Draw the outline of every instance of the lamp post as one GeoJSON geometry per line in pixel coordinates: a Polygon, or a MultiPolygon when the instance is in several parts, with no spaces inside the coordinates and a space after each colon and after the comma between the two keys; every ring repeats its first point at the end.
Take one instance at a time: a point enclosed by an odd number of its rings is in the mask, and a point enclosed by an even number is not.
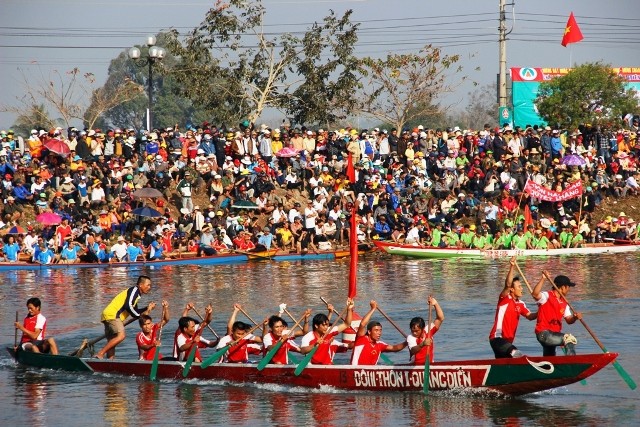
{"type": "Polygon", "coordinates": [[[130,48],[128,52],[129,57],[139,66],[144,66],[148,65],[148,96],[147,119],[147,130],[151,132],[152,126],[152,114],[153,92],[153,65],[154,63],[163,59],[166,52],[164,48],[156,46],[156,38],[153,36],[148,36],[145,44],[149,47],[147,57],[141,59],[141,52],[139,48],[135,47],[130,48]]]}

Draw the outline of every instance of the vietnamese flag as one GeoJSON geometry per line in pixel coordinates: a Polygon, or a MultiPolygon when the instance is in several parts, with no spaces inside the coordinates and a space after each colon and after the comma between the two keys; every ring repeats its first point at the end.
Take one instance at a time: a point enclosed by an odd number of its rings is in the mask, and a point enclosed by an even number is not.
{"type": "Polygon", "coordinates": [[[562,46],[566,47],[568,44],[580,42],[584,38],[572,12],[571,13],[566,25],[561,43],[562,46]]]}

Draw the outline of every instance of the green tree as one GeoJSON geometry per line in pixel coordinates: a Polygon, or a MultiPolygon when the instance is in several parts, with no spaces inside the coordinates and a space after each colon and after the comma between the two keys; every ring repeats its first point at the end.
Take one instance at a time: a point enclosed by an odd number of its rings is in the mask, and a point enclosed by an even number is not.
{"type": "Polygon", "coordinates": [[[193,101],[194,105],[213,111],[215,120],[221,123],[236,123],[245,118],[254,123],[266,108],[292,111],[300,121],[326,121],[329,115],[321,109],[344,108],[341,95],[351,93],[345,88],[355,79],[349,70],[342,69],[340,61],[350,56],[355,37],[355,26],[349,22],[350,11],[340,18],[331,13],[321,24],[315,24],[302,38],[286,33],[272,37],[263,30],[265,9],[261,1],[229,0],[226,4],[219,1],[207,13],[201,24],[183,38],[176,30],[171,32],[168,44],[169,51],[181,60],[169,73],[180,83],[181,94],[193,101]],[[335,56],[329,59],[321,59],[321,54],[335,56]]]}
{"type": "Polygon", "coordinates": [[[404,125],[418,117],[437,115],[443,110],[438,101],[439,97],[446,93],[452,92],[467,76],[457,77],[449,76],[449,71],[462,72],[461,66],[454,67],[459,60],[459,55],[443,55],[439,48],[427,45],[418,54],[392,54],[383,59],[373,58],[365,58],[361,60],[361,71],[364,76],[363,88],[359,97],[360,101],[359,110],[365,114],[391,124],[398,129],[402,129],[404,125]]]}
{"type": "Polygon", "coordinates": [[[625,88],[625,81],[615,73],[609,65],[598,62],[583,64],[573,69],[563,76],[555,78],[540,85],[535,104],[540,115],[546,122],[556,124],[564,128],[576,128],[580,125],[586,123],[610,125],[620,125],[624,114],[638,110],[638,101],[634,97],[635,91],[625,88]]]}
{"type": "Polygon", "coordinates": [[[346,119],[353,110],[353,94],[360,86],[359,81],[358,60],[353,54],[357,40],[357,24],[350,23],[351,9],[340,18],[332,11],[325,17],[322,24],[314,23],[301,39],[301,50],[297,53],[294,68],[303,81],[293,92],[287,112],[297,123],[320,124],[329,127],[338,121],[346,119]]]}

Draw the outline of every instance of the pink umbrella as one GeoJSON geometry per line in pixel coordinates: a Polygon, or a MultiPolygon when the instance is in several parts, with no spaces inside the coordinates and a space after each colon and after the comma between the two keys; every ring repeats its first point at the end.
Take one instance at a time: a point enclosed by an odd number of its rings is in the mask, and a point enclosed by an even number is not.
{"type": "Polygon", "coordinates": [[[49,139],[44,145],[49,151],[60,155],[65,156],[70,154],[70,149],[68,145],[63,141],[59,139],[49,139]]]}
{"type": "Polygon", "coordinates": [[[50,212],[45,212],[41,214],[39,214],[36,218],[36,220],[40,223],[46,226],[51,225],[56,225],[61,223],[62,219],[60,216],[54,213],[50,212]]]}
{"type": "Polygon", "coordinates": [[[278,157],[288,158],[296,156],[298,154],[298,150],[295,149],[291,147],[285,147],[274,154],[278,157]]]}

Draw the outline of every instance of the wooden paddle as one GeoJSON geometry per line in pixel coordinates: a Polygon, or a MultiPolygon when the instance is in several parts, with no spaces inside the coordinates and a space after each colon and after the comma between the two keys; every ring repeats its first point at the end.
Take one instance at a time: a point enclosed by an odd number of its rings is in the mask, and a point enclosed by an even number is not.
{"type": "MultiPolygon", "coordinates": [[[[423,393],[426,395],[429,391],[430,367],[430,353],[431,341],[427,345],[427,354],[425,359],[425,363],[423,385],[423,393]]],[[[432,334],[431,333],[432,309],[431,304],[428,304],[428,320],[427,329],[428,327],[427,339],[431,340],[432,334]]]]}
{"type": "Polygon", "coordinates": [[[271,349],[259,363],[257,366],[258,370],[261,371],[266,367],[273,358],[277,352],[281,347],[294,333],[295,328],[308,316],[304,314],[289,331],[289,333],[285,336],[281,337],[275,345],[273,345],[271,349]]]}
{"type": "Polygon", "coordinates": [[[271,261],[273,259],[269,256],[265,256],[255,252],[241,251],[243,250],[233,249],[230,250],[236,253],[242,254],[250,258],[253,257],[271,261]]]}
{"type": "Polygon", "coordinates": [[[189,355],[188,356],[187,360],[182,373],[183,377],[187,377],[191,367],[195,359],[196,354],[198,346],[198,342],[195,341],[196,337],[201,336],[204,330],[206,325],[201,324],[199,329],[196,332],[193,337],[189,355]]]}
{"type": "MultiPolygon", "coordinates": [[[[215,337],[219,339],[220,337],[210,325],[211,324],[206,324],[207,328],[212,332],[215,337]]],[[[201,321],[204,321],[204,319],[194,306],[190,309],[193,310],[198,317],[199,317],[201,321]]]]}
{"type": "MultiPolygon", "coordinates": [[[[637,386],[635,382],[631,377],[624,369],[617,360],[612,363],[614,367],[623,380],[624,380],[631,390],[635,390],[637,386]]],[[[587,331],[592,337],[596,343],[601,349],[604,353],[608,353],[608,351],[603,344],[597,337],[595,334],[582,318],[578,318],[587,331]]],[[[550,282],[555,290],[559,292],[558,288],[550,277],[546,274],[544,274],[545,278],[550,282]]],[[[566,297],[567,296],[563,296],[569,307],[572,312],[576,314],[576,311],[566,297]]]]}
{"type": "MultiPolygon", "coordinates": [[[[157,374],[158,367],[159,363],[160,345],[155,346],[155,350],[154,357],[151,368],[150,373],[150,380],[155,381],[157,374]]],[[[162,328],[163,330],[166,306],[163,305],[162,313],[160,322],[160,326],[157,337],[156,341],[161,342],[162,328]]]]}
{"type": "MultiPolygon", "coordinates": [[[[224,347],[217,351],[206,359],[201,363],[201,369],[204,369],[214,363],[224,355],[229,349],[231,347],[236,344],[245,339],[244,337],[238,340],[231,342],[224,347]]],[[[256,324],[247,334],[248,335],[254,331],[260,326],[256,324]]]]}
{"type": "MultiPolygon", "coordinates": [[[[18,345],[18,330],[19,329],[15,328],[14,335],[14,350],[17,349],[18,345]]],[[[19,312],[18,310],[16,311],[15,322],[19,322],[19,312]]]]}
{"type": "Polygon", "coordinates": [[[386,320],[390,322],[402,336],[406,339],[408,335],[404,332],[402,330],[382,309],[378,306],[377,310],[386,318],[386,320]]]}
{"type": "MultiPolygon", "coordinates": [[[[95,338],[91,340],[84,339],[81,345],[75,350],[68,355],[73,356],[81,357],[83,352],[85,348],[90,347],[90,349],[93,345],[106,338],[104,334],[99,337],[95,338]]],[[[124,323],[125,327],[137,320],[137,318],[129,317],[124,323]]]]}
{"type": "Polygon", "coordinates": [[[245,310],[240,307],[239,310],[256,326],[257,326],[262,330],[264,329],[262,325],[258,324],[254,319],[253,320],[245,310]]]}
{"type": "MultiPolygon", "coordinates": [[[[525,283],[531,295],[533,294],[533,290],[526,278],[524,274],[517,263],[515,265],[519,273],[521,278],[525,283]]],[[[587,385],[587,380],[583,379],[579,382],[583,385],[587,385]]],[[[566,355],[567,351],[565,347],[562,347],[562,352],[566,355]]]]}

